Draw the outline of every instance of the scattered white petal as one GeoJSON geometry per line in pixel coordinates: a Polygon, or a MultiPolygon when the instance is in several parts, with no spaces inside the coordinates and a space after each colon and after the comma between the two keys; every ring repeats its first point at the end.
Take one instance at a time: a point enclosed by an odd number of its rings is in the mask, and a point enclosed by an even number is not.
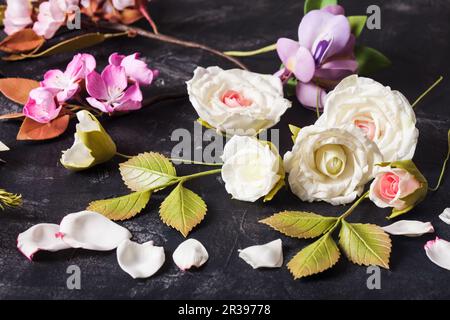
{"type": "Polygon", "coordinates": [[[425,248],[426,254],[431,261],[437,265],[445,269],[450,270],[450,242],[436,237],[436,239],[427,242],[424,248],[425,248]]]}
{"type": "Polygon", "coordinates": [[[180,244],[174,252],[172,257],[176,265],[182,270],[187,270],[194,266],[198,268],[204,264],[208,260],[209,256],[207,251],[203,245],[198,240],[194,239],[188,239],[180,244]]]}
{"type": "Polygon", "coordinates": [[[282,243],[281,239],[278,239],[263,245],[252,246],[242,250],[239,250],[239,257],[252,266],[254,269],[262,267],[273,268],[277,267],[281,267],[283,262],[282,243]]]}
{"type": "Polygon", "coordinates": [[[152,241],[141,244],[126,239],[117,247],[117,259],[120,267],[133,278],[147,278],[155,274],[165,262],[165,255],[163,247],[154,246],[152,241]]]}
{"type": "Polygon", "coordinates": [[[131,238],[131,233],[126,229],[113,222],[104,216],[98,213],[89,211],[81,211],[83,212],[74,213],[67,215],[61,222],[60,227],[60,231],[63,235],[63,240],[69,245],[74,248],[81,248],[100,251],[107,251],[115,249],[125,240],[131,238]]]}
{"type": "Polygon", "coordinates": [[[426,222],[407,220],[402,220],[381,228],[384,230],[384,231],[392,235],[402,235],[411,237],[415,237],[420,236],[426,233],[434,233],[434,228],[430,222],[426,222]]]}
{"type": "Polygon", "coordinates": [[[439,216],[440,219],[447,224],[450,224],[450,208],[446,208],[439,216]]]}
{"type": "Polygon", "coordinates": [[[70,246],[63,242],[60,236],[59,229],[59,225],[53,224],[41,223],[43,224],[38,224],[30,228],[24,232],[19,234],[17,241],[17,246],[21,253],[25,255],[29,260],[32,260],[33,256],[36,252],[41,250],[48,251],[52,251],[52,252],[70,248],[70,246]]]}
{"type": "Polygon", "coordinates": [[[6,151],[10,150],[5,144],[0,141],[0,151],[6,151]]]}

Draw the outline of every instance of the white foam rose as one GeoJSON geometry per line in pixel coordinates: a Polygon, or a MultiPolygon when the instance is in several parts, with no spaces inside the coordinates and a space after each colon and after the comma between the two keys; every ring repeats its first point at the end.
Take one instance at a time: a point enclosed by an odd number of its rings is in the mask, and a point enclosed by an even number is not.
{"type": "Polygon", "coordinates": [[[301,129],[297,137],[292,151],[285,154],[284,159],[285,170],[289,173],[289,183],[292,191],[303,201],[325,201],[335,205],[350,203],[363,192],[364,185],[374,176],[376,169],[376,164],[382,161],[382,157],[376,145],[364,136],[362,132],[352,125],[339,128],[327,128],[316,126],[309,126],[301,129]]]}
{"type": "Polygon", "coordinates": [[[224,162],[222,169],[222,178],[225,183],[225,187],[228,193],[232,195],[234,199],[245,201],[253,202],[269,193],[281,178],[280,171],[281,163],[281,159],[278,154],[270,148],[269,144],[260,141],[253,137],[239,136],[233,136],[225,146],[222,158],[224,162]]]}
{"type": "Polygon", "coordinates": [[[369,139],[376,143],[385,160],[389,162],[412,159],[416,148],[419,133],[416,127],[416,119],[414,111],[407,99],[400,93],[371,79],[352,75],[342,80],[327,96],[323,114],[315,124],[326,127],[338,127],[343,125],[352,124],[361,129],[369,139]]]}
{"type": "Polygon", "coordinates": [[[291,102],[283,97],[283,88],[281,80],[277,76],[260,74],[238,69],[224,70],[218,67],[197,67],[191,80],[187,82],[187,88],[190,100],[201,119],[220,131],[226,131],[231,134],[242,135],[254,135],[261,130],[270,128],[279,122],[280,118],[291,105],[291,102]]]}

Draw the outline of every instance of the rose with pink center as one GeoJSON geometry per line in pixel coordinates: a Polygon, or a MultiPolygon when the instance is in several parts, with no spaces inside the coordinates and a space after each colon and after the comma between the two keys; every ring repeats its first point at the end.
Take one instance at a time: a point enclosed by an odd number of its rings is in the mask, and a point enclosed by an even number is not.
{"type": "Polygon", "coordinates": [[[356,126],[363,131],[366,136],[367,137],[372,141],[374,140],[376,132],[376,126],[373,120],[367,119],[368,120],[356,119],[354,121],[355,126],[356,126]]]}
{"type": "Polygon", "coordinates": [[[231,108],[242,107],[247,107],[251,106],[252,102],[251,100],[244,97],[243,95],[236,91],[232,90],[227,90],[222,96],[221,101],[226,105],[231,108]]]}
{"type": "Polygon", "coordinates": [[[406,205],[404,198],[410,195],[422,186],[420,183],[411,173],[403,169],[398,168],[384,167],[380,171],[376,176],[370,187],[369,197],[377,206],[383,208],[392,207],[398,210],[404,209],[406,205]]]}

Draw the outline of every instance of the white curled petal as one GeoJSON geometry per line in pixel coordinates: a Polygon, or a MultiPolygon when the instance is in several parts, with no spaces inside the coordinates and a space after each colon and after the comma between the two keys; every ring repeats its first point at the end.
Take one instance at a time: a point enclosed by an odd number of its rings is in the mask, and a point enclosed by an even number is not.
{"type": "Polygon", "coordinates": [[[204,264],[208,260],[209,256],[207,251],[205,247],[198,240],[194,239],[188,239],[180,244],[174,252],[172,256],[175,263],[182,271],[187,270],[194,266],[198,268],[204,264]]]}
{"type": "Polygon", "coordinates": [[[450,224],[450,208],[446,208],[439,216],[440,219],[447,224],[450,224]]]}
{"type": "Polygon", "coordinates": [[[277,268],[282,266],[283,262],[282,242],[281,239],[278,239],[273,241],[266,244],[253,246],[237,251],[239,251],[239,257],[243,259],[247,263],[252,266],[253,269],[264,267],[269,268],[277,268]]]}
{"type": "Polygon", "coordinates": [[[425,248],[426,254],[431,261],[437,265],[445,269],[450,270],[450,242],[436,237],[436,239],[427,242],[424,248],[425,248]]]}
{"type": "Polygon", "coordinates": [[[128,230],[115,223],[99,213],[88,211],[81,211],[83,212],[74,213],[67,215],[61,222],[60,227],[60,231],[63,235],[63,240],[69,245],[74,248],[81,248],[100,251],[108,251],[117,248],[120,243],[127,239],[130,239],[132,235],[128,230]]]}
{"type": "Polygon", "coordinates": [[[32,260],[34,254],[40,250],[49,251],[53,252],[70,248],[70,246],[63,241],[59,235],[60,229],[58,224],[51,224],[43,223],[35,225],[19,235],[17,239],[17,246],[21,253],[25,255],[29,260],[32,260]]]}
{"type": "Polygon", "coordinates": [[[434,233],[434,228],[430,222],[426,222],[407,220],[401,220],[390,225],[382,227],[384,231],[392,235],[402,235],[412,237],[420,236],[427,233],[434,233]]]}
{"type": "Polygon", "coordinates": [[[141,244],[128,240],[124,240],[117,249],[117,259],[120,267],[133,278],[147,278],[153,275],[161,268],[165,261],[165,255],[163,247],[154,246],[152,241],[141,244]]]}
{"type": "Polygon", "coordinates": [[[6,151],[10,150],[4,143],[0,141],[0,151],[6,151]]]}

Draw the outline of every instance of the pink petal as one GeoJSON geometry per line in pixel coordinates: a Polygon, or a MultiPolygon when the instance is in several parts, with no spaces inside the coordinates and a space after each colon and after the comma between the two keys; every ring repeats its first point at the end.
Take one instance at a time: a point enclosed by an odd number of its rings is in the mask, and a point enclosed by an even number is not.
{"type": "Polygon", "coordinates": [[[7,6],[4,14],[4,18],[3,22],[5,27],[4,30],[6,34],[10,35],[25,28],[27,26],[32,23],[31,14],[31,7],[28,0],[7,0],[6,2],[7,6]]]}
{"type": "Polygon", "coordinates": [[[320,96],[319,103],[320,103],[319,107],[320,111],[323,108],[326,96],[325,90],[316,85],[312,83],[306,83],[298,82],[296,89],[296,95],[301,104],[306,107],[314,110],[316,109],[317,99],[318,93],[320,96]]]}
{"type": "Polygon", "coordinates": [[[108,65],[103,71],[101,75],[102,78],[108,90],[113,89],[119,91],[123,91],[127,88],[128,84],[127,77],[126,78],[125,68],[124,68],[120,66],[108,65]]]}
{"type": "Polygon", "coordinates": [[[450,270],[450,242],[436,237],[436,239],[427,242],[424,248],[426,252],[427,257],[434,263],[439,266],[445,269],[450,270]]]}
{"type": "Polygon", "coordinates": [[[17,239],[17,247],[22,254],[26,256],[30,260],[32,260],[34,254],[40,250],[49,251],[53,252],[65,249],[72,248],[64,242],[59,235],[59,225],[53,224],[48,224],[44,223],[35,225],[19,235],[17,239]]]}
{"type": "Polygon", "coordinates": [[[126,57],[122,60],[121,64],[125,69],[127,76],[133,80],[138,82],[139,84],[150,85],[153,80],[154,75],[152,70],[150,70],[145,62],[139,59],[139,54],[135,53],[126,57]]]}
{"type": "Polygon", "coordinates": [[[56,118],[59,114],[63,106],[56,107],[55,98],[53,93],[49,90],[45,88],[39,87],[40,88],[33,89],[30,93],[29,98],[27,103],[24,107],[23,112],[25,116],[30,118],[38,122],[43,123],[48,123],[52,120],[56,118]]]}
{"type": "Polygon", "coordinates": [[[295,75],[299,80],[305,83],[309,82],[313,78],[315,71],[315,62],[313,57],[309,51],[306,48],[302,47],[297,51],[295,58],[296,61],[294,70],[290,69],[295,75]]]}
{"type": "Polygon", "coordinates": [[[278,39],[276,47],[278,55],[283,64],[286,66],[287,62],[290,57],[295,57],[296,53],[299,48],[299,43],[290,39],[285,38],[282,38],[278,39]]]}
{"type": "Polygon", "coordinates": [[[126,57],[123,55],[121,55],[117,53],[114,53],[110,55],[109,60],[109,64],[117,66],[120,66],[122,62],[122,60],[126,57]]]}
{"type": "Polygon", "coordinates": [[[33,26],[33,30],[39,35],[43,36],[47,39],[52,38],[60,27],[64,24],[65,16],[59,14],[55,14],[55,9],[49,1],[40,3],[39,10],[38,19],[33,26]]]}
{"type": "Polygon", "coordinates": [[[91,97],[87,97],[89,98],[86,98],[87,102],[93,107],[101,111],[106,113],[110,113],[114,111],[114,110],[111,106],[96,99],[91,97]]]}
{"type": "Polygon", "coordinates": [[[60,89],[62,88],[61,84],[61,80],[64,78],[64,74],[61,70],[55,69],[47,71],[44,75],[44,80],[42,81],[42,85],[49,88],[60,89]]]}
{"type": "Polygon", "coordinates": [[[338,5],[329,5],[325,7],[320,10],[327,12],[328,12],[334,15],[345,15],[345,10],[342,6],[338,5]]]}
{"type": "Polygon", "coordinates": [[[71,78],[75,81],[83,79],[96,68],[96,60],[92,55],[88,54],[78,54],[73,57],[71,62],[67,66],[65,73],[69,78],[71,78]]]}
{"type": "Polygon", "coordinates": [[[117,106],[113,109],[116,111],[128,111],[137,110],[141,108],[142,106],[142,99],[143,99],[141,90],[140,89],[138,83],[135,83],[135,84],[129,87],[126,91],[124,95],[117,106]]]}
{"type": "Polygon", "coordinates": [[[105,82],[104,81],[102,77],[95,71],[94,71],[87,75],[86,80],[86,89],[90,96],[96,99],[104,100],[108,100],[109,97],[105,82]]]}

